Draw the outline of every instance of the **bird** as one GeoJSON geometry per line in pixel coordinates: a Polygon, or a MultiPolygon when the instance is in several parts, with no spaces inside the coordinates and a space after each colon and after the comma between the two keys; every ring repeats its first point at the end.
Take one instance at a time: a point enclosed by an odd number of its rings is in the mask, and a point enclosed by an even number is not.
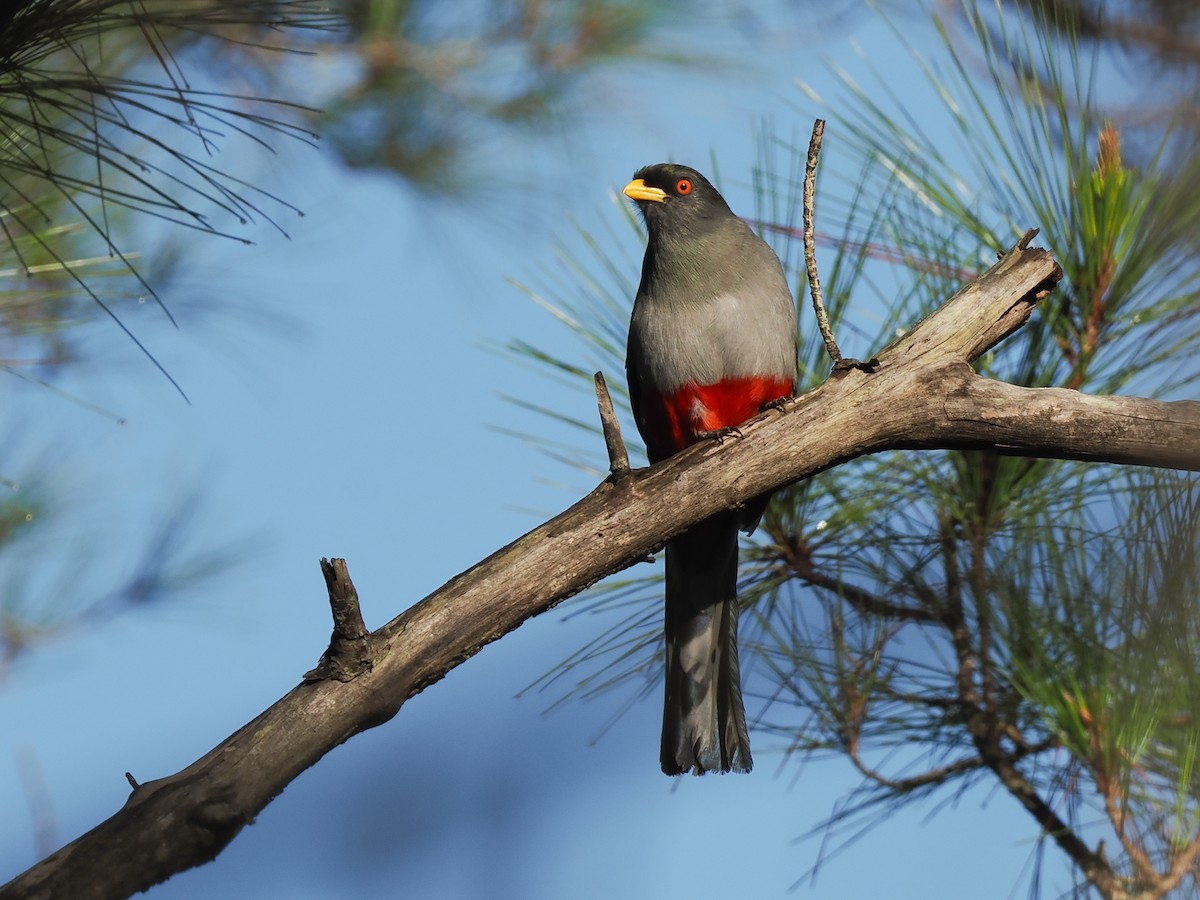
{"type": "MultiPolygon", "coordinates": [[[[697,170],[683,165],[662,163],[640,168],[622,192],[637,205],[647,229],[647,243],[629,328],[626,369],[633,415],[651,463],[657,463],[706,438],[723,436],[774,402],[794,395],[798,379],[796,306],[780,261],[771,248],[733,211],[715,187],[697,170]]],[[[719,512],[667,541],[665,552],[665,690],[660,762],[665,774],[749,771],[753,764],[741,688],[737,645],[738,601],[736,597],[738,530],[754,531],[769,499],[768,493],[738,509],[719,512]]]]}

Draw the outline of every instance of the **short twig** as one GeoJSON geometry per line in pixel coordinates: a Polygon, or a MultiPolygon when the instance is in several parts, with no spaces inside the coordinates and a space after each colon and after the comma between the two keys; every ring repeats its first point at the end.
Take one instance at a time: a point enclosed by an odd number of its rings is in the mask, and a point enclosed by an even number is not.
{"type": "Polygon", "coordinates": [[[833,335],[824,303],[815,258],[815,179],[817,163],[823,137],[825,121],[819,118],[815,120],[807,156],[803,195],[803,234],[804,254],[810,294],[820,332],[828,353],[834,364],[834,372],[855,368],[868,372],[873,372],[879,363],[874,359],[865,363],[851,359],[844,359],[833,335]]]}
{"type": "Polygon", "coordinates": [[[369,633],[362,616],[357,592],[352,582],[344,559],[336,558],[332,560],[321,558],[320,565],[326,582],[333,620],[333,632],[329,646],[316,667],[305,674],[305,682],[332,679],[348,681],[372,667],[369,633]]]}
{"type": "Polygon", "coordinates": [[[594,376],[600,418],[610,464],[610,470],[614,479],[619,479],[628,474],[631,469],[627,450],[624,444],[619,422],[616,415],[603,373],[599,371],[594,376]]]}
{"type": "Polygon", "coordinates": [[[329,560],[323,558],[320,564],[327,586],[334,623],[334,637],[344,640],[356,640],[361,639],[368,634],[362,615],[357,593],[349,575],[345,560],[340,558],[329,560]]]}

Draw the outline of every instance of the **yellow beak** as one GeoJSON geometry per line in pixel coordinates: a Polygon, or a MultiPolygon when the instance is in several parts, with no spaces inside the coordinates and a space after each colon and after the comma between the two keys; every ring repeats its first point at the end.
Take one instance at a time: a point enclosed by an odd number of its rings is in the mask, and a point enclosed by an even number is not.
{"type": "Polygon", "coordinates": [[[666,192],[659,188],[647,186],[643,179],[635,179],[625,186],[623,193],[628,197],[636,201],[643,201],[664,202],[666,198],[666,192]]]}

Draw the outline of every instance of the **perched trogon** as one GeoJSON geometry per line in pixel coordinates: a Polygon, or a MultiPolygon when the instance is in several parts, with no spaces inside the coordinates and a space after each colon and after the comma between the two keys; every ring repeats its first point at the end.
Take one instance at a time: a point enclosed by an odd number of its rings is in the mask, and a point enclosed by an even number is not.
{"type": "MultiPolygon", "coordinates": [[[[623,191],[638,205],[649,232],[642,273],[631,317],[626,363],[633,413],[651,462],[659,462],[696,442],[742,424],[771,402],[794,393],[797,377],[796,308],[778,257],[731,209],[707,179],[694,169],[672,163],[642,167],[623,191]]],[[[749,771],[752,761],[740,682],[737,641],[738,604],[736,596],[738,530],[753,531],[769,498],[763,495],[739,510],[720,512],[666,543],[665,606],[666,681],[660,765],[666,774],[749,771]]]]}

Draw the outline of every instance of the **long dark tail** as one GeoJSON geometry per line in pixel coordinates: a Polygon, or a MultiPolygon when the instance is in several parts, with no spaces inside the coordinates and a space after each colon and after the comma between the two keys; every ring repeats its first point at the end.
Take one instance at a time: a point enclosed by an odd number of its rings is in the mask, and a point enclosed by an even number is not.
{"type": "Polygon", "coordinates": [[[668,543],[666,554],[666,685],[661,753],[662,770],[668,774],[750,771],[752,762],[740,683],[737,640],[738,608],[736,597],[738,512],[727,512],[703,521],[668,543]]]}

